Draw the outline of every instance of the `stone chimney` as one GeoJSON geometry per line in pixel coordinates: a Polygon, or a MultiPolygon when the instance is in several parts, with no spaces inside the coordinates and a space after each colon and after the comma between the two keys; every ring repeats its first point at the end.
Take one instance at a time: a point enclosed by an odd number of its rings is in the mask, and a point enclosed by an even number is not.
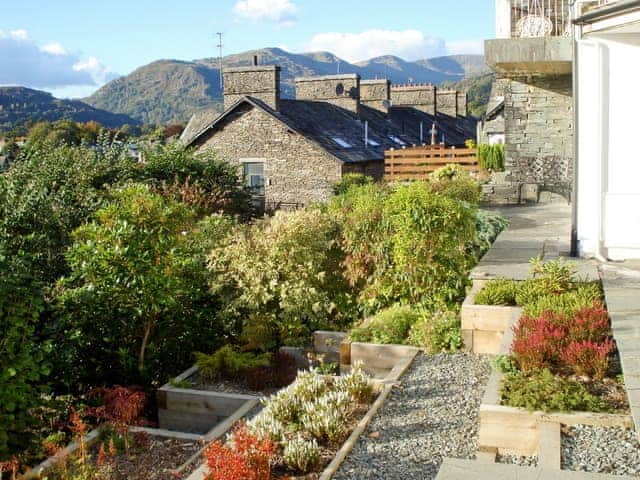
{"type": "Polygon", "coordinates": [[[431,115],[435,116],[437,109],[437,90],[435,86],[431,84],[408,84],[404,85],[391,85],[391,99],[393,106],[409,106],[417,109],[431,115]]]}
{"type": "MultiPolygon", "coordinates": [[[[231,68],[223,69],[224,89],[224,105],[225,111],[242,98],[248,96],[256,98],[262,101],[275,110],[279,110],[280,96],[280,66],[262,66],[254,65],[249,67],[231,68]]],[[[254,64],[258,63],[254,58],[254,64]]]]}
{"type": "Polygon", "coordinates": [[[438,113],[453,117],[455,118],[458,114],[458,92],[455,90],[437,90],[437,111],[438,113]]]}
{"type": "Polygon", "coordinates": [[[469,115],[468,110],[468,99],[466,91],[464,92],[457,92],[457,115],[461,117],[466,117],[469,115]]]}
{"type": "Polygon", "coordinates": [[[349,74],[345,75],[337,75],[295,78],[296,94],[296,100],[318,101],[330,103],[350,111],[356,114],[359,114],[360,96],[360,77],[356,74],[349,74]]]}
{"type": "Polygon", "coordinates": [[[362,80],[360,83],[360,102],[361,104],[370,108],[378,110],[386,114],[388,111],[390,105],[391,95],[391,84],[389,80],[385,79],[378,80],[362,80]]]}

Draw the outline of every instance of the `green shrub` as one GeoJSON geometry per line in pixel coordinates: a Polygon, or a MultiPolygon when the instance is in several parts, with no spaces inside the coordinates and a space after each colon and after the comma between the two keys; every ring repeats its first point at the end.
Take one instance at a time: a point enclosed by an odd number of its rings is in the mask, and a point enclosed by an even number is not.
{"type": "Polygon", "coordinates": [[[190,363],[192,351],[218,349],[228,332],[220,320],[218,299],[208,292],[204,249],[221,239],[207,236],[217,231],[221,236],[230,227],[222,217],[196,224],[193,212],[183,204],[151,192],[149,186],[131,185],[113,192],[113,201],[96,213],[94,222],[86,224],[74,232],[75,242],[66,255],[72,273],[60,281],[56,292],[55,305],[57,318],[54,357],[59,367],[59,380],[71,388],[90,388],[98,384],[156,384],[190,363]]]}
{"type": "Polygon", "coordinates": [[[439,194],[455,200],[466,202],[472,205],[476,205],[480,202],[481,196],[480,186],[478,182],[472,178],[469,174],[458,165],[451,164],[437,170],[430,175],[430,186],[432,191],[439,194]]]}
{"type": "Polygon", "coordinates": [[[31,276],[27,267],[19,263],[15,257],[10,260],[0,251],[0,338],[0,463],[7,461],[12,454],[21,452],[40,439],[33,439],[34,409],[43,403],[40,396],[47,388],[47,376],[49,372],[48,354],[50,347],[48,342],[40,344],[36,335],[36,328],[40,315],[44,308],[42,285],[31,276]]]}
{"type": "Polygon", "coordinates": [[[350,333],[351,340],[355,342],[360,342],[382,344],[404,344],[411,326],[420,318],[420,314],[408,306],[396,306],[382,311],[363,325],[363,326],[352,329],[350,333]]]}
{"type": "Polygon", "coordinates": [[[491,145],[487,144],[480,144],[477,148],[478,161],[482,168],[488,171],[500,172],[504,171],[505,153],[504,145],[500,144],[495,144],[491,145]]]}
{"type": "Polygon", "coordinates": [[[352,187],[357,186],[362,186],[367,185],[375,183],[374,182],[373,178],[363,174],[353,173],[344,175],[340,181],[334,186],[334,195],[343,195],[347,193],[352,187]]]}
{"type": "Polygon", "coordinates": [[[473,243],[472,247],[478,259],[483,257],[498,236],[508,225],[508,221],[501,214],[497,212],[479,209],[476,213],[476,223],[477,237],[473,243]]]}
{"type": "Polygon", "coordinates": [[[450,353],[459,350],[462,345],[460,327],[460,318],[458,313],[451,311],[443,311],[434,313],[424,313],[418,321],[413,324],[408,336],[408,343],[421,348],[425,348],[431,353],[449,352],[450,353]]]}
{"type": "Polygon", "coordinates": [[[505,279],[499,279],[488,282],[478,293],[475,298],[475,305],[516,306],[517,305],[516,298],[519,288],[519,282],[505,279]]]}
{"type": "Polygon", "coordinates": [[[305,345],[315,330],[337,330],[349,326],[357,315],[352,287],[347,282],[343,273],[344,255],[337,241],[341,227],[330,215],[318,209],[307,209],[294,212],[277,212],[274,217],[259,221],[251,225],[237,225],[225,242],[212,249],[209,256],[210,288],[212,292],[224,299],[223,315],[242,323],[242,338],[248,348],[269,350],[280,345],[305,345]]]}
{"type": "Polygon", "coordinates": [[[261,367],[265,367],[269,365],[269,358],[266,354],[258,355],[248,352],[239,352],[230,345],[226,345],[210,355],[198,352],[194,354],[196,358],[196,364],[202,377],[207,380],[214,380],[221,377],[232,378],[244,371],[252,368],[261,367]]]}
{"type": "Polygon", "coordinates": [[[587,390],[585,386],[575,381],[564,379],[555,375],[548,370],[525,375],[520,373],[504,375],[501,393],[504,405],[525,408],[531,411],[541,410],[546,412],[557,411],[567,412],[576,411],[604,412],[609,410],[606,404],[587,390]]]}
{"type": "Polygon", "coordinates": [[[601,303],[602,299],[602,291],[599,283],[583,283],[574,285],[573,290],[568,291],[559,295],[549,294],[531,298],[524,306],[523,311],[524,315],[535,317],[542,315],[545,311],[549,311],[560,314],[564,314],[571,317],[575,311],[584,308],[593,306],[594,303],[601,303]]]}

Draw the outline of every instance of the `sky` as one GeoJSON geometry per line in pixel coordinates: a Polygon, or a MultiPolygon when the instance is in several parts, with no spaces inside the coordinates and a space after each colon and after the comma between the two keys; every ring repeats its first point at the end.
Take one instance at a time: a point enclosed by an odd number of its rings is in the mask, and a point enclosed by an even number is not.
{"type": "Polygon", "coordinates": [[[19,85],[48,91],[61,98],[75,98],[87,96],[105,83],[158,59],[189,60],[217,56],[217,32],[223,32],[224,55],[265,47],[280,47],[293,52],[327,50],[350,62],[391,54],[412,60],[459,53],[482,53],[482,40],[494,37],[494,0],[488,0],[232,0],[0,0],[0,85],[19,85]]]}

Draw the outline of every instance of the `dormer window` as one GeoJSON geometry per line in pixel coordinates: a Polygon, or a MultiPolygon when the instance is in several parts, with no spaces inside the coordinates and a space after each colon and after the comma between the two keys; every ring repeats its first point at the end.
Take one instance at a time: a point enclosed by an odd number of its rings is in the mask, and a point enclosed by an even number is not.
{"type": "Polygon", "coordinates": [[[352,145],[342,138],[340,137],[331,137],[332,140],[338,145],[343,148],[348,149],[353,147],[352,145]]]}
{"type": "Polygon", "coordinates": [[[372,139],[367,139],[368,146],[377,147],[381,146],[380,145],[380,143],[372,139]]]}

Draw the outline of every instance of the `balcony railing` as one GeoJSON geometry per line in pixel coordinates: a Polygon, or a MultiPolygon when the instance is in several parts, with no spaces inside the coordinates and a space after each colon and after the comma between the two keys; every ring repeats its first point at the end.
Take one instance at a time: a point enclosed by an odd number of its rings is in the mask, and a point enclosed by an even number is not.
{"type": "Polygon", "coordinates": [[[569,0],[497,0],[497,38],[522,38],[555,37],[569,36],[571,31],[569,0]]]}

